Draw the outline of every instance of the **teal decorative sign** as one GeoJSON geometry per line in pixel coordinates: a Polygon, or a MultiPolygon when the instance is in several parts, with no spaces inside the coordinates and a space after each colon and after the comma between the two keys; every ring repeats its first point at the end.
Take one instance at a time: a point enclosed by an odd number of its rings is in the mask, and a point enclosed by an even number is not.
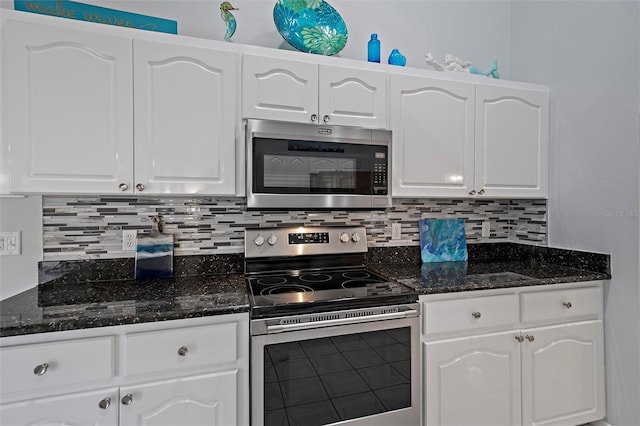
{"type": "Polygon", "coordinates": [[[14,6],[15,10],[84,21],[137,29],[168,33],[177,34],[177,22],[170,20],[107,8],[90,5],[72,1],[62,0],[14,0],[14,6]]]}
{"type": "Polygon", "coordinates": [[[463,219],[419,219],[420,244],[422,263],[431,262],[468,261],[466,238],[463,219]]]}

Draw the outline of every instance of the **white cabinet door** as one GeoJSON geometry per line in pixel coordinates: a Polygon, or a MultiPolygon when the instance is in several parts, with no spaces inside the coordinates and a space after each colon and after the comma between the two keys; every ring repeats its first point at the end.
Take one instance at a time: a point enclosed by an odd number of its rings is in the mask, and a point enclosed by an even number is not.
{"type": "Polygon", "coordinates": [[[453,82],[406,75],[390,75],[390,102],[391,128],[393,132],[392,153],[393,178],[392,183],[392,196],[397,197],[466,197],[473,190],[474,168],[474,107],[475,85],[470,83],[453,82]]]}
{"type": "Polygon", "coordinates": [[[117,388],[70,394],[0,405],[0,424],[7,426],[20,426],[24,425],[41,426],[91,425],[96,426],[118,426],[118,392],[117,388]]]}
{"type": "Polygon", "coordinates": [[[176,425],[189,426],[193,425],[230,426],[237,424],[237,370],[182,378],[172,379],[151,383],[124,387],[120,389],[120,426],[141,425],[149,426],[158,425],[176,425]]]}
{"type": "Polygon", "coordinates": [[[548,197],[549,114],[549,99],[548,92],[500,87],[477,84],[476,89],[476,121],[475,134],[476,154],[475,169],[476,179],[475,187],[476,191],[487,197],[548,197]]]}
{"type": "Polygon", "coordinates": [[[135,158],[135,176],[136,190],[151,194],[235,194],[236,97],[237,77],[237,56],[233,53],[181,45],[134,40],[135,158]]]}
{"type": "Polygon", "coordinates": [[[254,118],[306,123],[316,123],[318,118],[318,65],[310,62],[294,61],[255,55],[245,54],[243,58],[242,96],[243,102],[242,109],[244,118],[254,118]]]}
{"type": "Polygon", "coordinates": [[[382,71],[362,70],[324,65],[319,65],[319,122],[334,125],[356,126],[366,128],[386,129],[387,123],[386,73],[382,71]]]}
{"type": "Polygon", "coordinates": [[[520,403],[520,343],[515,339],[520,333],[514,332],[489,334],[458,339],[445,340],[423,343],[423,363],[426,380],[424,382],[423,418],[426,425],[433,426],[456,425],[464,426],[473,425],[480,426],[519,425],[521,420],[520,403]]]}
{"type": "Polygon", "coordinates": [[[4,28],[3,52],[6,71],[3,75],[6,92],[5,108],[8,144],[11,150],[11,192],[32,192],[131,193],[133,162],[132,43],[130,39],[13,21],[8,21],[4,28]],[[119,188],[120,183],[128,187],[123,192],[119,188]]]}
{"type": "Polygon", "coordinates": [[[554,326],[528,329],[521,331],[525,339],[522,345],[522,405],[523,425],[555,425],[580,424],[604,418],[605,413],[603,331],[602,321],[589,321],[554,326]]]}

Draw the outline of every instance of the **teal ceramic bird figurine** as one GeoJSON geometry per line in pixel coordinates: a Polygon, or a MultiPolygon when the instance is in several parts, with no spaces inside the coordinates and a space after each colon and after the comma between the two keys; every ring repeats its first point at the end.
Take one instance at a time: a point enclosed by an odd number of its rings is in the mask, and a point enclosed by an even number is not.
{"type": "Polygon", "coordinates": [[[232,10],[240,10],[235,8],[227,1],[220,4],[221,17],[225,21],[227,26],[224,38],[225,41],[229,41],[231,37],[232,37],[236,30],[236,20],[234,16],[229,12],[232,10]]]}

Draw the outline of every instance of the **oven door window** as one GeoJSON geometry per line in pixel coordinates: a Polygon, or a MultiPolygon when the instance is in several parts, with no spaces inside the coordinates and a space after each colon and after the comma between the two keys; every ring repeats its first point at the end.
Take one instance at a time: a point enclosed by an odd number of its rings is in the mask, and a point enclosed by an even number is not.
{"type": "Polygon", "coordinates": [[[255,193],[296,194],[337,194],[386,195],[386,188],[382,188],[374,178],[379,178],[382,168],[386,169],[387,147],[379,146],[330,142],[318,142],[254,138],[253,149],[253,188],[255,193]]]}
{"type": "Polygon", "coordinates": [[[323,425],[387,412],[411,406],[411,334],[410,327],[399,328],[268,345],[264,346],[264,426],[287,425],[323,425]]]}

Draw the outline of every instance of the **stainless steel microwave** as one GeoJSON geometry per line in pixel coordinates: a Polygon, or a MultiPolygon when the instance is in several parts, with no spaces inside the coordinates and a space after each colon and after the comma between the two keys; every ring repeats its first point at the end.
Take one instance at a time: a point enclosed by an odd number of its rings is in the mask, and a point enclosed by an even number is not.
{"type": "Polygon", "coordinates": [[[247,208],[252,209],[383,209],[391,206],[390,183],[391,174],[389,156],[390,152],[391,132],[382,130],[373,130],[336,126],[279,122],[260,120],[248,120],[246,127],[247,179],[247,208]]]}

